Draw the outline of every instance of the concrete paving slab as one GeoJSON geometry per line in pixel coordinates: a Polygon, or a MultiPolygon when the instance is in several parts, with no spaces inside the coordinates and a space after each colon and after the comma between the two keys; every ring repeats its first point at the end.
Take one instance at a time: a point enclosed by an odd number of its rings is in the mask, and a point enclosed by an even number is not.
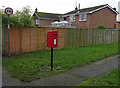
{"type": "Polygon", "coordinates": [[[70,75],[62,73],[60,74],[48,77],[42,78],[36,81],[32,81],[30,84],[30,85],[37,86],[49,86],[47,85],[52,86],[73,86],[83,81],[84,78],[77,77],[70,75]]]}
{"type": "Polygon", "coordinates": [[[72,75],[80,77],[91,78],[96,77],[103,74],[108,72],[112,70],[113,69],[117,68],[118,66],[118,56],[113,56],[115,57],[110,58],[112,57],[98,61],[91,64],[83,67],[79,67],[71,70],[65,73],[72,75]]]}
{"type": "Polygon", "coordinates": [[[10,86],[18,86],[23,84],[19,79],[11,77],[9,72],[7,70],[3,69],[2,72],[2,86],[7,86],[5,85],[10,86]]]}
{"type": "Polygon", "coordinates": [[[1,88],[2,84],[2,66],[0,66],[0,88],[1,88]]]}

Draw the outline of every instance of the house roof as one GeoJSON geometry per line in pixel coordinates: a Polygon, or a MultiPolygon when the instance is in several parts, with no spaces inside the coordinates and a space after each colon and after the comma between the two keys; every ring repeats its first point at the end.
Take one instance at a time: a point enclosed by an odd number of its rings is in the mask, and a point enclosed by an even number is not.
{"type": "Polygon", "coordinates": [[[117,21],[117,23],[120,23],[120,21],[117,21]]]}
{"type": "Polygon", "coordinates": [[[107,7],[111,9],[111,10],[117,14],[119,13],[107,4],[103,4],[105,5],[94,6],[94,7],[85,8],[78,10],[74,10],[64,14],[65,15],[73,14],[82,13],[92,13],[99,10],[104,8],[107,7]]]}
{"type": "Polygon", "coordinates": [[[58,16],[63,15],[61,14],[52,13],[40,12],[35,12],[34,15],[35,15],[39,18],[38,19],[51,20],[59,20],[58,16]]]}

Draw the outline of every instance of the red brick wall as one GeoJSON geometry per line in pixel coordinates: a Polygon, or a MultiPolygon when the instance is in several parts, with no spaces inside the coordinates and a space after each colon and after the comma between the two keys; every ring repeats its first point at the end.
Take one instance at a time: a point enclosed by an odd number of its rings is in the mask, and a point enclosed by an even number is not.
{"type": "Polygon", "coordinates": [[[56,21],[54,20],[39,20],[39,26],[51,26],[52,24],[51,23],[56,21]]]}
{"type": "Polygon", "coordinates": [[[77,20],[76,24],[79,25],[76,27],[81,28],[89,29],[90,21],[89,17],[90,19],[90,14],[87,14],[87,18],[86,21],[79,21],[79,15],[76,16],[76,20],[77,20]]]}
{"type": "Polygon", "coordinates": [[[93,13],[90,18],[90,28],[96,28],[96,26],[100,25],[98,24],[103,24],[105,26],[109,28],[114,28],[114,24],[116,24],[116,14],[108,8],[103,8],[105,9],[102,9],[93,13]]]}

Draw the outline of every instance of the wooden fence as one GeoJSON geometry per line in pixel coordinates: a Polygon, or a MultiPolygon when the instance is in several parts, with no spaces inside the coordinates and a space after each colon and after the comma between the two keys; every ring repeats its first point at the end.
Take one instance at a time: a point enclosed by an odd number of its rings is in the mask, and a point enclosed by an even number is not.
{"type": "MultiPolygon", "coordinates": [[[[58,49],[63,48],[75,47],[88,46],[100,44],[106,44],[118,42],[118,38],[119,32],[118,30],[102,30],[98,29],[96,30],[78,29],[55,28],[46,28],[44,27],[36,28],[32,27],[34,28],[11,28],[10,31],[10,53],[13,54],[18,54],[23,53],[30,52],[38,50],[46,50],[51,49],[46,47],[46,35],[48,31],[53,30],[58,30],[58,49]]],[[[8,52],[8,35],[7,37],[8,33],[6,28],[3,32],[3,50],[6,55],[8,52]]]]}
{"type": "Polygon", "coordinates": [[[92,29],[92,30],[87,29],[89,30],[85,29],[73,29],[75,30],[71,29],[67,29],[66,32],[66,37],[65,46],[68,47],[75,47],[86,46],[90,46],[100,44],[108,44],[118,42],[118,38],[119,32],[118,30],[102,30],[98,29],[96,30],[92,29]]]}
{"type": "MultiPolygon", "coordinates": [[[[41,27],[43,28],[11,28],[10,31],[10,53],[13,54],[18,54],[23,53],[30,52],[38,50],[45,50],[50,49],[46,47],[46,35],[48,31],[53,30],[58,30],[59,32],[58,31],[59,36],[58,37],[59,41],[58,48],[64,48],[64,41],[65,41],[64,37],[65,33],[65,29],[58,28],[60,29],[52,28],[45,28],[41,27]]],[[[6,55],[8,52],[8,35],[7,28],[5,32],[4,31],[5,35],[4,37],[3,37],[5,41],[3,41],[3,45],[5,45],[5,48],[4,46],[3,50],[6,55]]]]}

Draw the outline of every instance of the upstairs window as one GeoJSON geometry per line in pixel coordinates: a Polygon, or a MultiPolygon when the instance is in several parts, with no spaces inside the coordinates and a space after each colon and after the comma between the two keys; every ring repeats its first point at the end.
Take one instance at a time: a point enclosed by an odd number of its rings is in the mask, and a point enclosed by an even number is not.
{"type": "Polygon", "coordinates": [[[84,13],[83,13],[79,15],[79,21],[86,21],[87,17],[88,16],[84,13]]]}
{"type": "Polygon", "coordinates": [[[70,22],[75,21],[75,15],[73,15],[69,17],[69,20],[70,22]]]}
{"type": "Polygon", "coordinates": [[[67,17],[63,17],[62,16],[61,21],[66,21],[67,19],[67,17]]]}

